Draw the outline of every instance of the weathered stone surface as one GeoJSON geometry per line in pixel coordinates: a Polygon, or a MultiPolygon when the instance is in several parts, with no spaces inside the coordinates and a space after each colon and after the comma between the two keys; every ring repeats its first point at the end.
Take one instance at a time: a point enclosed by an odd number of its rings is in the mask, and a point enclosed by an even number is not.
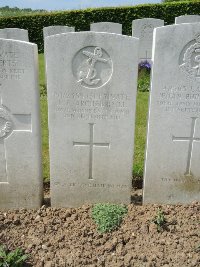
{"type": "Polygon", "coordinates": [[[153,31],[155,29],[153,28],[164,26],[164,21],[159,19],[150,18],[146,18],[142,19],[132,20],[132,36],[138,38],[139,38],[140,42],[139,49],[139,61],[147,60],[151,62],[152,54],[153,31]]]}
{"type": "Polygon", "coordinates": [[[198,22],[197,24],[183,24],[164,27],[156,29],[153,51],[154,55],[153,61],[152,80],[152,84],[150,100],[146,157],[144,183],[144,203],[164,203],[162,204],[188,203],[195,200],[200,200],[200,166],[199,162],[200,156],[200,30],[198,22]]]}
{"type": "Polygon", "coordinates": [[[175,24],[188,23],[195,23],[200,22],[200,15],[185,15],[177,17],[175,19],[175,24]]]}
{"type": "Polygon", "coordinates": [[[94,23],[90,25],[90,29],[91,31],[100,32],[106,32],[111,33],[122,34],[122,24],[110,22],[97,22],[99,23],[94,23]]]}
{"type": "Polygon", "coordinates": [[[40,122],[38,78],[37,59],[37,45],[25,42],[10,40],[0,39],[0,127],[0,209],[17,208],[36,208],[40,207],[42,200],[42,185],[41,162],[40,122]]]}
{"type": "Polygon", "coordinates": [[[131,37],[116,34],[89,32],[63,34],[45,38],[45,48],[47,75],[49,118],[50,150],[51,180],[51,202],[53,206],[65,206],[72,207],[81,205],[85,203],[107,202],[122,203],[130,203],[130,197],[134,133],[135,111],[138,52],[138,40],[131,37]]]}
{"type": "Polygon", "coordinates": [[[74,29],[76,28],[62,25],[54,25],[52,26],[44,27],[43,30],[43,34],[44,38],[52,35],[63,33],[73,32],[76,30],[74,29]]]}
{"type": "Polygon", "coordinates": [[[28,42],[29,41],[28,32],[27,30],[16,28],[3,28],[5,29],[0,29],[0,38],[8,39],[12,39],[17,40],[24,41],[28,42]]]}

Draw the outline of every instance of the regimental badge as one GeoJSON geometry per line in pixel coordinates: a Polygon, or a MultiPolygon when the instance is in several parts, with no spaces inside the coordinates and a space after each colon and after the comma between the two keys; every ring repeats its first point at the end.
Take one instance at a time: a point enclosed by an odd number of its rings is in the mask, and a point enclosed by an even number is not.
{"type": "Polygon", "coordinates": [[[198,34],[195,39],[187,44],[184,48],[181,54],[182,55],[179,62],[180,69],[190,77],[199,82],[200,82],[200,34],[198,34]]]}

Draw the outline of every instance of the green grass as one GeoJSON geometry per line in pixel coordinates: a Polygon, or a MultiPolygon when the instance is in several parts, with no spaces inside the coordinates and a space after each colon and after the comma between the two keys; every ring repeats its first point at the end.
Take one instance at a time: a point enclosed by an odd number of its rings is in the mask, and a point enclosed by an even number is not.
{"type": "Polygon", "coordinates": [[[45,79],[46,81],[45,74],[45,67],[44,60],[44,56],[43,54],[39,54],[39,59],[38,57],[39,63],[39,80],[40,86],[43,85],[41,86],[45,86],[45,82],[46,84],[45,79]]]}
{"type": "MultiPolygon", "coordinates": [[[[141,180],[143,174],[144,156],[146,137],[147,115],[148,106],[148,102],[149,92],[138,92],[137,97],[136,117],[135,138],[135,146],[134,159],[133,174],[134,180],[141,180]]],[[[39,54],[39,72],[40,86],[40,90],[41,98],[40,96],[41,112],[42,134],[42,140],[43,162],[43,173],[44,181],[49,181],[49,161],[48,138],[48,125],[47,106],[47,102],[45,80],[45,75],[44,58],[43,54],[39,54]]],[[[142,84],[141,79],[145,79],[143,76],[139,78],[139,83],[142,84]]],[[[146,80],[150,78],[145,77],[146,80]]]]}
{"type": "Polygon", "coordinates": [[[147,120],[148,106],[148,102],[149,92],[138,92],[137,95],[136,117],[135,136],[135,147],[134,156],[133,175],[134,179],[137,179],[143,176],[144,158],[145,147],[146,141],[146,134],[147,120]]]}
{"type": "Polygon", "coordinates": [[[39,74],[40,94],[40,102],[41,116],[42,136],[42,146],[43,174],[44,181],[49,181],[49,152],[48,133],[48,110],[47,99],[45,89],[46,91],[45,78],[45,71],[44,56],[43,54],[39,54],[39,74]]]}
{"type": "Polygon", "coordinates": [[[49,181],[49,152],[48,133],[48,116],[47,112],[48,108],[47,101],[47,97],[41,96],[40,99],[41,118],[42,134],[42,153],[43,171],[43,175],[44,181],[49,181]]]}

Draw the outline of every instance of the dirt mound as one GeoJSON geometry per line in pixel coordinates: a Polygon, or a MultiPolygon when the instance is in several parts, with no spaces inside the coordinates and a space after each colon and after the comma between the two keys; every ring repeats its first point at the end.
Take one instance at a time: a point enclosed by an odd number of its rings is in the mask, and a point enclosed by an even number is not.
{"type": "Polygon", "coordinates": [[[200,231],[200,203],[195,203],[185,206],[178,205],[174,206],[161,206],[155,205],[141,206],[141,192],[135,191],[132,198],[134,202],[128,206],[128,213],[125,217],[121,226],[118,230],[110,233],[101,234],[97,232],[96,226],[91,218],[91,206],[85,206],[75,209],[64,209],[51,208],[44,205],[38,210],[27,210],[23,209],[12,211],[0,212],[0,244],[4,244],[10,249],[14,249],[20,247],[24,249],[26,253],[30,254],[30,266],[42,266],[49,267],[57,266],[61,267],[72,266],[74,267],[85,266],[93,267],[98,266],[126,267],[130,266],[139,267],[159,267],[163,266],[168,267],[175,266],[179,267],[196,266],[200,266],[200,231]],[[166,222],[164,231],[158,232],[156,224],[152,222],[157,212],[159,206],[165,214],[166,222]]]}

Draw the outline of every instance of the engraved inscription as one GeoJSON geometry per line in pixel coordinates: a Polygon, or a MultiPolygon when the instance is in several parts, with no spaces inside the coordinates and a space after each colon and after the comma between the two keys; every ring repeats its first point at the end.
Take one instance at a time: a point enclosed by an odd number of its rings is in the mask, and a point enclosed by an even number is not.
{"type": "Polygon", "coordinates": [[[191,167],[192,154],[193,150],[193,145],[194,141],[200,142],[200,138],[196,138],[195,135],[196,120],[198,119],[197,117],[193,117],[190,119],[192,119],[191,123],[190,136],[188,137],[178,137],[172,136],[172,141],[187,141],[189,142],[188,151],[187,161],[185,175],[188,176],[192,176],[191,167]]]}
{"type": "Polygon", "coordinates": [[[105,120],[120,120],[129,116],[130,116],[130,112],[129,108],[130,102],[130,96],[124,93],[117,94],[101,93],[94,92],[90,93],[78,93],[80,92],[75,93],[61,92],[57,91],[59,92],[55,92],[53,96],[56,102],[55,105],[55,112],[62,114],[64,118],[69,119],[90,120],[94,121],[105,120]]]}
{"type": "MultiPolygon", "coordinates": [[[[200,179],[199,177],[195,177],[192,175],[180,175],[174,174],[173,177],[168,178],[170,177],[161,178],[161,180],[163,183],[170,184],[172,185],[173,183],[173,188],[175,188],[175,190],[178,190],[184,193],[185,194],[194,194],[192,193],[198,194],[200,189],[200,179]]],[[[173,192],[172,195],[174,196],[173,192]]]]}
{"type": "Polygon", "coordinates": [[[100,87],[106,84],[110,79],[112,75],[112,62],[109,55],[108,54],[105,50],[99,47],[95,47],[91,46],[92,47],[86,47],[77,52],[73,60],[72,65],[73,73],[78,83],[82,85],[84,87],[91,89],[95,89],[100,87]]]}
{"type": "Polygon", "coordinates": [[[99,184],[95,183],[88,183],[90,184],[84,183],[73,183],[75,182],[69,184],[70,187],[86,187],[101,188],[113,188],[126,189],[130,187],[128,185],[118,184],[107,184],[103,183],[99,184]]]}
{"type": "Polygon", "coordinates": [[[152,45],[153,35],[154,26],[151,24],[143,24],[141,28],[140,41],[142,42],[142,46],[143,54],[142,58],[145,60],[151,59],[151,49],[152,45]]]}
{"type": "Polygon", "coordinates": [[[190,42],[184,47],[179,59],[179,63],[180,69],[190,77],[199,82],[200,82],[200,34],[198,34],[195,39],[190,42]]]}
{"type": "Polygon", "coordinates": [[[154,28],[154,26],[150,24],[144,24],[142,27],[141,31],[141,35],[140,38],[150,39],[151,41],[152,37],[154,28]]]}
{"type": "Polygon", "coordinates": [[[20,57],[19,53],[16,51],[11,51],[8,49],[6,49],[0,48],[0,79],[3,80],[21,80],[22,76],[23,75],[25,74],[25,70],[21,64],[20,57]]]}
{"type": "Polygon", "coordinates": [[[100,189],[104,189],[108,188],[109,189],[113,189],[111,188],[115,189],[115,188],[123,190],[124,189],[129,189],[130,187],[130,185],[122,184],[112,184],[108,183],[110,184],[104,183],[97,183],[90,181],[89,183],[85,183],[71,182],[65,182],[67,183],[63,182],[62,183],[56,182],[55,181],[54,186],[70,186],[71,188],[76,187],[84,188],[87,187],[91,187],[100,189]]]}
{"type": "Polygon", "coordinates": [[[93,180],[93,149],[95,147],[101,147],[110,148],[110,144],[108,143],[95,143],[94,140],[94,123],[89,123],[90,131],[90,141],[88,142],[73,142],[73,146],[89,146],[89,180],[93,180]]]}
{"type": "Polygon", "coordinates": [[[165,112],[174,112],[187,113],[196,116],[197,113],[200,113],[200,86],[189,85],[187,86],[183,85],[179,86],[171,86],[169,85],[164,87],[162,91],[159,93],[157,101],[158,106],[162,108],[165,112]]]}
{"type": "Polygon", "coordinates": [[[191,183],[198,184],[200,185],[200,179],[196,179],[194,180],[193,176],[188,176],[188,177],[172,178],[173,177],[168,178],[164,177],[166,178],[161,178],[161,179],[162,182],[171,183],[169,182],[174,183],[187,183],[188,181],[188,179],[191,183]]]}

